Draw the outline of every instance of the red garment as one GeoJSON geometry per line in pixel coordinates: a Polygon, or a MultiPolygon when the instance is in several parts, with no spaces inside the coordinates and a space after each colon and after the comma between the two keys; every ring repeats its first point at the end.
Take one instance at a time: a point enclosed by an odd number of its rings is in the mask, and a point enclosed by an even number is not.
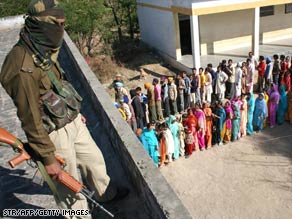
{"type": "Polygon", "coordinates": [[[290,91],[291,87],[291,77],[289,72],[287,70],[284,77],[284,79],[287,92],[288,91],[290,91]]]}
{"type": "Polygon", "coordinates": [[[266,64],[264,61],[261,61],[257,67],[258,72],[259,76],[264,77],[265,74],[266,64]]]}
{"type": "Polygon", "coordinates": [[[194,139],[193,137],[192,130],[188,129],[186,132],[185,143],[185,147],[186,153],[187,155],[191,155],[194,147],[194,139]]]}
{"type": "Polygon", "coordinates": [[[184,122],[184,126],[185,126],[192,131],[192,132],[194,139],[193,150],[198,150],[199,144],[198,146],[197,130],[198,123],[197,118],[193,115],[191,115],[193,114],[189,115],[187,119],[184,122]]]}
{"type": "Polygon", "coordinates": [[[281,64],[281,72],[284,73],[287,71],[288,67],[288,63],[284,61],[282,61],[281,64]]]}

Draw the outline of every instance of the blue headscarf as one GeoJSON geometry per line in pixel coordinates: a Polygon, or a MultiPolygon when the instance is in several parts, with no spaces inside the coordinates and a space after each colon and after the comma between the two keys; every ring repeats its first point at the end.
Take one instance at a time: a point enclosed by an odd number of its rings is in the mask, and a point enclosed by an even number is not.
{"type": "Polygon", "coordinates": [[[263,114],[266,116],[268,112],[267,106],[266,102],[264,98],[264,93],[260,93],[259,96],[256,100],[255,103],[255,108],[258,110],[262,110],[263,114]],[[262,97],[262,99],[259,98],[261,95],[262,97]]]}

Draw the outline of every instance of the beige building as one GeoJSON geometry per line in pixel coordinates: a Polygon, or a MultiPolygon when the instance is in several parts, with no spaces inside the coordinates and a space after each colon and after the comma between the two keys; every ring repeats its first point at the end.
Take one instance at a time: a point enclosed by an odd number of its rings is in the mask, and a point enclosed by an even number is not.
{"type": "Polygon", "coordinates": [[[249,47],[257,57],[259,54],[259,45],[282,39],[292,38],[292,0],[219,0],[215,1],[197,0],[137,0],[138,12],[142,41],[155,48],[166,58],[172,63],[182,64],[181,60],[186,56],[191,56],[193,66],[197,68],[201,66],[200,57],[211,54],[221,54],[228,50],[249,47]]]}

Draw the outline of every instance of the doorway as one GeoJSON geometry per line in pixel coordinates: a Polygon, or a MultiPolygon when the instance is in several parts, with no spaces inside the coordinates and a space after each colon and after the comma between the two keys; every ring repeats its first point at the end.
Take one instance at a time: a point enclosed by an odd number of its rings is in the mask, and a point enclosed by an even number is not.
{"type": "Polygon", "coordinates": [[[190,20],[190,16],[181,14],[179,14],[179,24],[180,38],[181,50],[182,56],[185,55],[192,55],[192,50],[191,33],[190,20]]]}

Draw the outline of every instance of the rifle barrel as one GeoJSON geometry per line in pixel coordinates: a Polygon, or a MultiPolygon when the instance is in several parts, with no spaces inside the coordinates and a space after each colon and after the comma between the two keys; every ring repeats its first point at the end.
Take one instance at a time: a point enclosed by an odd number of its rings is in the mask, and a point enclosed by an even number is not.
{"type": "Polygon", "coordinates": [[[82,194],[93,203],[94,203],[96,207],[97,207],[106,213],[111,217],[114,218],[114,215],[106,209],[92,198],[85,193],[84,194],[82,190],[79,192],[82,194]]]}

